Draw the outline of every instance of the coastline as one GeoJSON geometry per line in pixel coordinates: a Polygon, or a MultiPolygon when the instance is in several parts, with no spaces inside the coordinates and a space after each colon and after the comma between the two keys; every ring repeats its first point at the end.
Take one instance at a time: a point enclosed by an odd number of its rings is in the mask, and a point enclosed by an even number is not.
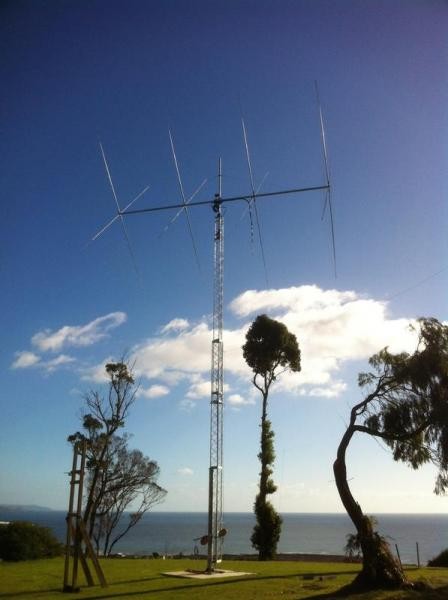
{"type": "MultiPolygon", "coordinates": [[[[324,562],[353,563],[360,563],[362,559],[348,559],[345,555],[333,554],[294,553],[278,553],[273,560],[276,561],[286,561],[309,562],[319,562],[326,563],[324,562]]],[[[237,560],[258,561],[258,554],[223,554],[223,560],[237,560]]]]}
{"type": "MultiPolygon", "coordinates": [[[[268,562],[285,562],[289,561],[294,562],[333,563],[344,563],[361,564],[362,558],[349,558],[344,555],[336,554],[291,553],[278,553],[275,558],[268,562]]],[[[165,556],[156,552],[152,554],[129,554],[119,553],[113,554],[108,558],[135,559],[148,559],[152,560],[157,559],[183,559],[188,558],[196,560],[207,560],[207,555],[203,554],[194,555],[181,553],[177,554],[169,554],[165,556]]],[[[239,561],[258,562],[258,555],[254,553],[236,554],[225,553],[222,557],[222,561],[239,561]]]]}
{"type": "MultiPolygon", "coordinates": [[[[197,539],[207,528],[207,516],[206,512],[188,513],[174,513],[161,511],[148,513],[114,548],[115,553],[131,557],[152,557],[154,553],[158,556],[183,557],[192,557],[197,539]]],[[[321,562],[332,560],[342,563],[345,559],[344,551],[347,535],[354,532],[349,518],[343,514],[282,513],[283,526],[278,548],[278,560],[293,560],[321,562]]],[[[413,514],[391,515],[380,515],[378,522],[378,531],[386,537],[393,548],[398,545],[402,564],[416,564],[419,557],[422,564],[436,556],[447,546],[448,532],[448,515],[417,515],[413,514]]],[[[226,513],[226,526],[228,533],[223,550],[228,560],[239,557],[243,560],[257,560],[257,556],[250,543],[254,520],[253,513],[226,513]]],[[[66,511],[0,510],[0,521],[26,520],[52,529],[59,540],[64,543],[66,537],[66,511]]],[[[206,550],[198,544],[199,554],[206,550]]]]}

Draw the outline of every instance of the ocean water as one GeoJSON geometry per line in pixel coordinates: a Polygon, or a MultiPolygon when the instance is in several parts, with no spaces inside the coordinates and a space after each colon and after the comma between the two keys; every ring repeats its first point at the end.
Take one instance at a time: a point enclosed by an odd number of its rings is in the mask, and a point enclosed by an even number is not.
{"type": "MultiPolygon", "coordinates": [[[[114,551],[127,554],[148,555],[157,552],[161,554],[193,554],[196,539],[207,533],[207,513],[153,512],[145,515],[141,521],[114,547],[114,551]]],[[[423,565],[442,550],[448,547],[448,514],[377,514],[378,529],[382,535],[387,536],[394,552],[397,543],[403,563],[417,563],[416,543],[419,544],[420,560],[423,565]]],[[[355,532],[351,523],[345,514],[284,513],[283,518],[283,526],[278,551],[284,553],[343,554],[347,534],[355,532]]],[[[254,516],[249,513],[226,513],[225,518],[225,526],[228,531],[224,545],[224,552],[231,554],[254,553],[249,540],[254,523],[254,516]]],[[[0,521],[27,520],[50,527],[62,542],[65,538],[65,511],[13,511],[0,508],[0,521]]]]}

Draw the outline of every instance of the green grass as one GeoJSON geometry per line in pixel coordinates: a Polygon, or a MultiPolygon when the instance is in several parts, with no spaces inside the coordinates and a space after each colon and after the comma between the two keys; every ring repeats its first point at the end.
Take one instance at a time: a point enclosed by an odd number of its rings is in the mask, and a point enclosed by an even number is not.
{"type": "MultiPolygon", "coordinates": [[[[75,597],[76,598],[131,600],[207,599],[226,600],[253,600],[274,599],[299,600],[330,595],[352,580],[359,567],[353,564],[337,563],[226,561],[222,568],[238,571],[248,571],[254,574],[240,578],[204,580],[191,580],[164,576],[161,572],[205,568],[205,562],[182,559],[163,560],[159,559],[108,559],[101,562],[109,586],[105,589],[97,585],[90,588],[86,586],[82,570],[79,576],[81,591],[76,594],[62,594],[63,558],[53,559],[15,563],[0,563],[0,599],[22,599],[37,600],[75,597]]],[[[423,579],[434,587],[434,591],[423,594],[409,591],[389,592],[373,592],[351,596],[352,600],[441,600],[448,597],[448,569],[435,568],[409,569],[409,577],[413,580],[423,579]]]]}

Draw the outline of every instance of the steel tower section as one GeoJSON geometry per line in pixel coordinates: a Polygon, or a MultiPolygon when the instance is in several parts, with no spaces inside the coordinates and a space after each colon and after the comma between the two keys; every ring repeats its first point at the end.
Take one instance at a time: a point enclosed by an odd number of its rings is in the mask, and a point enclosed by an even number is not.
{"type": "Polygon", "coordinates": [[[208,524],[208,548],[207,571],[212,572],[217,563],[221,562],[223,539],[225,532],[223,528],[223,484],[223,394],[223,287],[224,265],[224,223],[221,193],[221,160],[219,166],[219,193],[215,195],[213,210],[215,214],[214,227],[214,268],[213,327],[211,373],[210,446],[209,487],[208,524]]]}

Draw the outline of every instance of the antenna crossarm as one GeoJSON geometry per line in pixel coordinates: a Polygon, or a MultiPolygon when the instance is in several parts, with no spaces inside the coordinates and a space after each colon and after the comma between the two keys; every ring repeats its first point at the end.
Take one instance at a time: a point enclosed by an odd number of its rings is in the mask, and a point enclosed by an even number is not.
{"type": "MultiPolygon", "coordinates": [[[[303,188],[299,188],[252,194],[248,194],[224,198],[220,198],[220,203],[223,203],[239,201],[247,201],[247,199],[267,198],[276,196],[303,193],[308,192],[328,190],[330,189],[330,185],[328,182],[327,184],[318,186],[312,186],[303,188]]],[[[127,210],[120,211],[120,215],[132,215],[174,209],[184,208],[185,204],[174,204],[164,205],[139,209],[127,210]]],[[[195,206],[213,205],[216,200],[207,200],[192,202],[188,204],[188,208],[195,206]]]]}

